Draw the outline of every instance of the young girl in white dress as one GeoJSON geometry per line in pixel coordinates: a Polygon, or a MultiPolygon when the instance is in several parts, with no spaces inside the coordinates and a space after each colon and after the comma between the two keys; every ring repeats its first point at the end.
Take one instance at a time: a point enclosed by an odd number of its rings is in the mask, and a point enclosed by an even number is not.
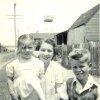
{"type": "Polygon", "coordinates": [[[34,40],[32,36],[28,34],[26,34],[21,36],[20,36],[18,40],[18,48],[17,59],[14,60],[7,65],[6,68],[8,86],[9,90],[12,100],[45,100],[45,97],[41,88],[40,81],[39,77],[40,79],[44,73],[44,63],[37,58],[33,57],[34,44],[34,40]]]}

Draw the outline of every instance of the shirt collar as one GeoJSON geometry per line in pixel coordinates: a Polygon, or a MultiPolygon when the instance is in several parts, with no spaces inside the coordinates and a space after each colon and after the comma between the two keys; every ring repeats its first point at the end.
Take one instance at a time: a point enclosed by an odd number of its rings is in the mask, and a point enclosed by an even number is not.
{"type": "Polygon", "coordinates": [[[76,77],[73,79],[72,86],[75,82],[76,84],[76,88],[77,88],[79,92],[80,93],[81,93],[86,90],[90,88],[94,85],[98,86],[98,84],[96,83],[91,75],[89,75],[88,79],[84,87],[84,88],[79,89],[79,88],[83,86],[79,86],[81,85],[79,81],[78,81],[76,77]]]}

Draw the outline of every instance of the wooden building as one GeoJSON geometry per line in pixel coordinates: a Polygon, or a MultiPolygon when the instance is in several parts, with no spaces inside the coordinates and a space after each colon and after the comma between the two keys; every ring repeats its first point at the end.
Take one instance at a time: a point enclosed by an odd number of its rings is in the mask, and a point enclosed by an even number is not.
{"type": "Polygon", "coordinates": [[[97,5],[91,9],[81,15],[73,24],[68,30],[69,30],[68,33],[68,39],[67,43],[71,45],[72,44],[77,44],[84,43],[88,41],[92,41],[96,42],[100,40],[100,29],[99,31],[100,27],[99,25],[100,21],[100,4],[97,5]]]}
{"type": "Polygon", "coordinates": [[[67,35],[68,31],[63,31],[63,32],[56,34],[55,37],[57,44],[57,45],[66,44],[67,44],[67,35]]]}

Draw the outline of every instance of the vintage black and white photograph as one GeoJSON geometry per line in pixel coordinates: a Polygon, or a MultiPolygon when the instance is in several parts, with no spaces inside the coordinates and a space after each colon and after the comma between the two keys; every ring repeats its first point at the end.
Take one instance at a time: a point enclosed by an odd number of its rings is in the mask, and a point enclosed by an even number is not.
{"type": "Polygon", "coordinates": [[[0,0],[0,100],[100,100],[100,0],[0,0]]]}

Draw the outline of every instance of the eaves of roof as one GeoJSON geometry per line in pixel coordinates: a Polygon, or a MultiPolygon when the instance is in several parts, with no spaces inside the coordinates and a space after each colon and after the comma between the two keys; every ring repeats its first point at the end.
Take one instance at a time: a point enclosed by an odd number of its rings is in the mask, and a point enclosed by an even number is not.
{"type": "Polygon", "coordinates": [[[97,5],[91,9],[81,15],[73,24],[68,30],[70,30],[76,28],[85,24],[90,20],[95,13],[99,10],[100,6],[100,4],[97,5]]]}

